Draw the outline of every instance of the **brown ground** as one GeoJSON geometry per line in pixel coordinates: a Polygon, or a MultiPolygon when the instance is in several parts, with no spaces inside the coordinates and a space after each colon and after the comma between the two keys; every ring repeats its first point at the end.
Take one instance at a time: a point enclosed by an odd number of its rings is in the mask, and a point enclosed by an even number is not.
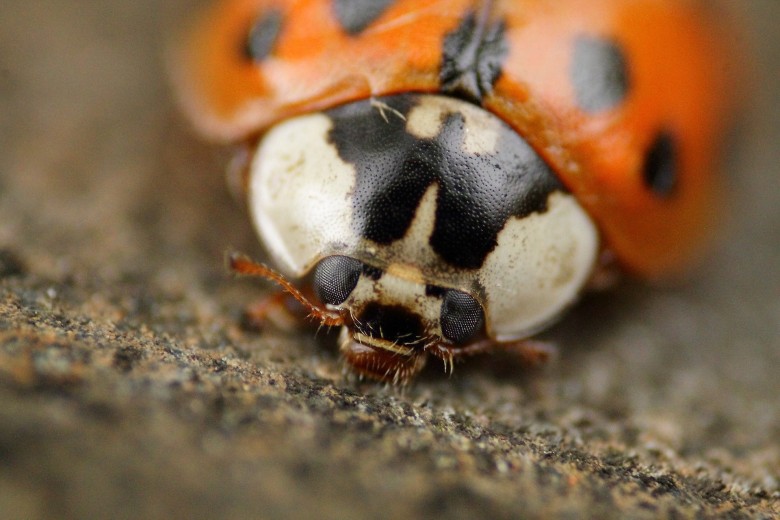
{"type": "Polygon", "coordinates": [[[289,515],[324,518],[445,514],[451,517],[635,518],[780,517],[780,183],[780,32],[780,3],[774,0],[743,1],[758,57],[758,80],[746,123],[739,133],[745,144],[732,161],[734,185],[731,236],[693,280],[680,287],[660,289],[628,283],[612,293],[589,297],[547,337],[561,346],[559,360],[540,372],[527,371],[506,355],[472,361],[448,378],[433,368],[405,392],[344,379],[333,346],[305,335],[246,332],[237,324],[242,307],[260,295],[263,285],[226,276],[221,255],[229,248],[260,254],[244,213],[225,191],[221,172],[227,156],[197,141],[180,120],[165,82],[161,57],[167,34],[191,14],[192,1],[4,0],[0,3],[0,518],[277,517],[289,515]]]}

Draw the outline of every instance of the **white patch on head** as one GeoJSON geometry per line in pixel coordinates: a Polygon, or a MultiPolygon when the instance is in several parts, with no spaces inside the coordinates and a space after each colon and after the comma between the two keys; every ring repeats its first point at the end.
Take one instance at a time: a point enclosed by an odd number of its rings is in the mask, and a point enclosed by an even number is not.
{"type": "Polygon", "coordinates": [[[489,335],[499,340],[513,340],[530,336],[548,324],[573,302],[591,275],[598,254],[599,244],[597,228],[572,195],[556,192],[549,197],[547,212],[534,213],[524,218],[511,218],[497,237],[498,245],[488,257],[480,270],[480,280],[486,292],[486,318],[489,335]]]}
{"type": "Polygon", "coordinates": [[[409,134],[422,139],[433,139],[440,133],[442,125],[448,114],[457,113],[461,114],[464,119],[465,138],[464,151],[469,154],[486,154],[493,153],[496,149],[498,138],[502,129],[500,121],[493,115],[469,103],[456,99],[440,96],[426,96],[420,98],[420,103],[409,111],[406,129],[409,134]]]}
{"type": "Polygon", "coordinates": [[[357,239],[351,228],[352,214],[350,194],[354,187],[355,173],[353,166],[341,160],[336,149],[328,142],[327,135],[331,128],[331,120],[323,114],[313,114],[289,120],[272,128],[261,141],[251,165],[249,188],[249,204],[255,226],[267,249],[274,259],[278,268],[287,276],[301,277],[322,257],[355,244],[357,239]]]}

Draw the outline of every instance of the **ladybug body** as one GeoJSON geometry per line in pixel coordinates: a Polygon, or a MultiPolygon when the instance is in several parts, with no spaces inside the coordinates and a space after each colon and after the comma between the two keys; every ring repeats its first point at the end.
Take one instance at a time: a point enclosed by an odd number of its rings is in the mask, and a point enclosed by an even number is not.
{"type": "Polygon", "coordinates": [[[429,353],[446,361],[499,344],[518,344],[548,324],[574,301],[595,270],[600,252],[609,251],[626,271],[653,278],[678,269],[695,253],[718,206],[714,158],[724,113],[722,68],[717,62],[716,32],[691,2],[666,0],[285,0],[227,0],[217,4],[192,35],[176,68],[183,101],[196,124],[212,138],[246,142],[252,151],[247,170],[247,194],[255,226],[281,274],[243,261],[233,262],[238,271],[259,274],[279,281],[327,325],[343,325],[342,351],[350,366],[362,375],[403,382],[420,370],[429,353]]]}

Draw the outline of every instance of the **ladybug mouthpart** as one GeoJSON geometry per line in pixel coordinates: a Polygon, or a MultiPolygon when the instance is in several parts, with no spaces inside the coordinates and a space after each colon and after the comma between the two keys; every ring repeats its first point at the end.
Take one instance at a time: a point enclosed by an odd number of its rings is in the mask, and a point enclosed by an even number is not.
{"type": "Polygon", "coordinates": [[[416,348],[357,332],[353,334],[345,326],[342,330],[340,351],[350,369],[362,377],[389,382],[396,384],[405,384],[425,366],[427,356],[423,353],[422,348],[416,348]]]}

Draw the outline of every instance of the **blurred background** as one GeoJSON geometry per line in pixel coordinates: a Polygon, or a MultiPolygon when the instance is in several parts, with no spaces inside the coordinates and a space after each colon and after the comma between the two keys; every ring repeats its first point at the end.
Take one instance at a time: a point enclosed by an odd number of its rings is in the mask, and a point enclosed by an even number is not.
{"type": "MultiPolygon", "coordinates": [[[[167,334],[189,345],[213,348],[220,328],[236,321],[243,305],[260,295],[259,284],[231,280],[222,263],[228,248],[261,255],[241,203],[230,197],[223,174],[231,151],[200,142],[177,111],[166,77],[164,54],[172,36],[186,24],[201,1],[4,0],[0,4],[0,250],[6,272],[11,258],[32,275],[32,301],[45,307],[46,287],[72,286],[73,302],[65,291],[56,305],[87,320],[132,320],[132,327],[167,334]],[[131,306],[119,293],[129,286],[142,295],[131,306]]],[[[659,288],[629,281],[613,292],[588,296],[572,314],[544,337],[559,344],[560,359],[540,374],[525,374],[512,360],[474,360],[449,379],[434,370],[398,399],[416,406],[423,402],[486,414],[491,421],[535,435],[546,428],[581,437],[592,446],[613,442],[679,467],[714,467],[778,496],[780,466],[780,262],[780,4],[777,0],[725,1],[745,25],[733,43],[744,49],[746,101],[727,165],[732,186],[731,211],[723,238],[707,262],[683,284],[659,288]]],[[[234,333],[230,348],[257,365],[342,384],[337,355],[307,339],[234,333]]],[[[24,464],[0,468],[4,481],[14,481],[19,470],[46,462],[27,452],[24,464]]],[[[16,379],[2,376],[0,383],[14,399],[23,394],[16,379]]],[[[23,326],[5,309],[2,331],[23,326]]],[[[3,287],[6,301],[22,289],[9,285],[3,287]]],[[[18,446],[9,433],[6,448],[18,446]]],[[[370,387],[363,392],[384,392],[370,387]]]]}

